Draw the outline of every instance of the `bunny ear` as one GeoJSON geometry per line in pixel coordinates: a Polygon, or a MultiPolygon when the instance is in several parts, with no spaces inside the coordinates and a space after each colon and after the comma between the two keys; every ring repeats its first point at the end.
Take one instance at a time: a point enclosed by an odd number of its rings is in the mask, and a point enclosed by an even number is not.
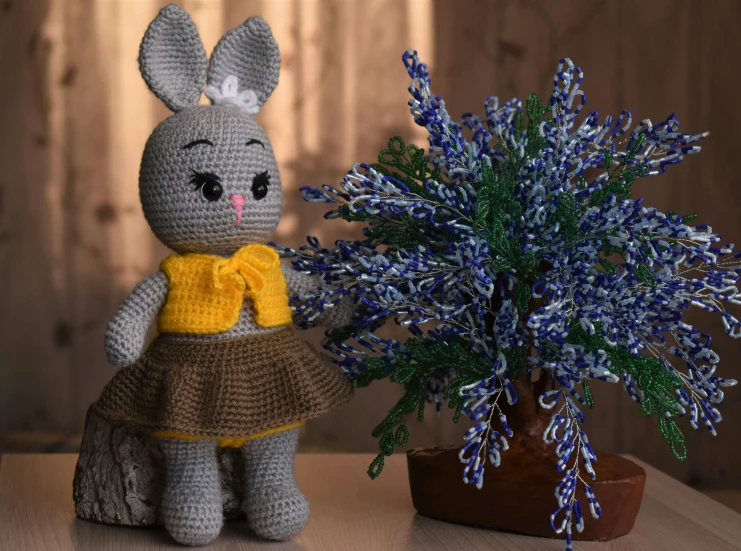
{"type": "Polygon", "coordinates": [[[255,109],[247,112],[256,112],[267,100],[277,85],[280,71],[280,52],[268,24],[261,17],[251,17],[240,26],[226,33],[219,42],[213,52],[208,66],[208,85],[206,93],[216,104],[237,93],[255,95],[247,102],[256,104],[255,109]],[[239,90],[228,90],[237,86],[239,90]],[[210,94],[211,89],[217,93],[210,94]]]}
{"type": "Polygon", "coordinates": [[[208,62],[206,54],[196,27],[187,12],[172,3],[163,8],[149,26],[140,45],[139,62],[141,74],[150,90],[173,111],[177,112],[187,107],[197,105],[203,89],[208,62]]]}

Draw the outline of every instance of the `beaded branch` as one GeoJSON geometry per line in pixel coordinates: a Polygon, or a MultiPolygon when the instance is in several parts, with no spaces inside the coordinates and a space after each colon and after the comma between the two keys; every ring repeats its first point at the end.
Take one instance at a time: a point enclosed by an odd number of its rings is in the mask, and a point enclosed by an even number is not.
{"type": "Polygon", "coordinates": [[[536,369],[552,378],[553,385],[536,397],[540,406],[554,412],[542,439],[553,446],[563,478],[556,488],[557,507],[550,520],[555,533],[565,533],[570,550],[573,528],[581,532],[585,522],[576,487],[582,486],[591,514],[597,519],[602,511],[586,479],[596,479],[593,464],[598,460],[582,426],[585,408],[593,408],[591,381],[620,382],[647,415],[657,414],[660,433],[680,460],[686,456],[684,436],[675,419],[686,416],[695,430],[702,422],[714,435],[724,388],[737,383],[714,375],[719,359],[709,335],[682,320],[691,306],[720,314],[728,335],[741,336],[739,322],[724,306],[741,302],[737,284],[741,257],[706,225],[689,226],[694,217],[659,211],[630,196],[637,179],[658,175],[701,149],[695,144],[708,134],[681,134],[674,114],[657,125],[645,119],[631,130],[632,118],[628,111],[600,122],[597,111],[580,117],[587,99],[580,87],[584,73],[568,59],[561,60],[554,78],[553,94],[545,106],[532,94],[523,106],[516,98],[500,106],[496,96],[485,101],[486,117],[465,114],[459,124],[451,119],[441,98],[431,94],[428,67],[410,50],[402,56],[411,80],[409,104],[416,123],[429,131],[429,153],[394,136],[375,164],[356,164],[338,187],[301,188],[306,201],[336,204],[324,217],[363,223],[364,240],[341,241],[324,249],[314,237],[301,250],[283,249],[299,270],[321,276],[322,284],[314,292],[295,297],[292,305],[305,326],[349,294],[358,306],[351,327],[329,334],[324,348],[358,387],[385,378],[405,386],[405,394],[373,432],[382,450],[369,468],[370,477],[378,476],[388,455],[408,441],[405,415],[416,412],[421,421],[428,402],[439,412],[444,404],[453,409],[455,422],[463,414],[473,422],[460,453],[464,482],[482,487],[486,462],[498,467],[514,433],[503,409],[518,402],[517,382],[536,369]],[[404,343],[378,331],[390,320],[410,332],[404,343]]]}

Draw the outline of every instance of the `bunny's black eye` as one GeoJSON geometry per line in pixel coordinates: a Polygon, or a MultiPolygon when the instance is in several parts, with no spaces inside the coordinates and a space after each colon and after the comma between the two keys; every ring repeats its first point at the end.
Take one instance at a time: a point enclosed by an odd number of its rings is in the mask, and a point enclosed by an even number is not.
{"type": "Polygon", "coordinates": [[[260,200],[264,198],[267,194],[268,190],[268,185],[270,184],[270,180],[267,170],[254,177],[252,186],[251,190],[253,195],[256,200],[260,200]]]}
{"type": "Polygon", "coordinates": [[[196,191],[200,191],[203,198],[209,201],[216,201],[223,195],[223,188],[217,175],[210,173],[200,173],[194,171],[191,180],[191,184],[195,187],[196,191]]]}

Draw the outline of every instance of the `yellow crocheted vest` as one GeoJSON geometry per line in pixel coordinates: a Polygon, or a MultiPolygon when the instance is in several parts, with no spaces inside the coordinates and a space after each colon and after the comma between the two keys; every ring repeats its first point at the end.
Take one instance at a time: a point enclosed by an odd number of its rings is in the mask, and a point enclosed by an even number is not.
{"type": "Polygon", "coordinates": [[[229,258],[193,253],[168,256],[159,267],[169,278],[169,289],[166,301],[158,317],[159,332],[174,333],[212,334],[223,332],[233,327],[239,319],[244,295],[251,299],[255,322],[262,327],[273,327],[291,324],[292,317],[288,299],[287,286],[277,253],[267,245],[246,245],[229,258]]]}

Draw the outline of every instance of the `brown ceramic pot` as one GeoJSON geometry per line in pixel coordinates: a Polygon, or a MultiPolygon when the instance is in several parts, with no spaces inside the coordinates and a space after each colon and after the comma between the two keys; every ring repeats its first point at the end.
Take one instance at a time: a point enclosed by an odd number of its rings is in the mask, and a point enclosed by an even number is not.
{"type": "MultiPolygon", "coordinates": [[[[552,447],[545,444],[541,436],[553,412],[540,408],[535,397],[553,385],[551,380],[543,379],[534,383],[521,381],[514,382],[520,399],[505,411],[514,434],[509,440],[510,448],[503,454],[499,468],[487,467],[482,489],[461,482],[463,466],[457,457],[460,447],[412,449],[406,453],[413,504],[420,514],[440,520],[543,537],[565,537],[565,533],[555,534],[550,525],[550,515],[558,508],[554,490],[563,475],[558,473],[552,447]]],[[[628,533],[632,528],[640,507],[645,481],[645,471],[633,462],[616,455],[597,452],[598,461],[594,465],[597,479],[589,482],[602,509],[601,519],[591,517],[582,488],[577,489],[577,498],[581,500],[585,517],[584,532],[573,531],[574,540],[609,540],[628,533]]]]}

